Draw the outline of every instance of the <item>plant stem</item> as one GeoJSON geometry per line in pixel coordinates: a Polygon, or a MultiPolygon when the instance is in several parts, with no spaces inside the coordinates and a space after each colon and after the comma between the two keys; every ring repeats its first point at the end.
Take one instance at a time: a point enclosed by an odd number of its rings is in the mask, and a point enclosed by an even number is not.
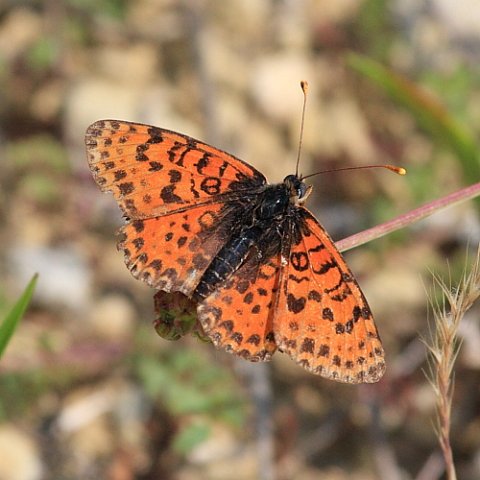
{"type": "Polygon", "coordinates": [[[336,242],[337,248],[341,251],[345,251],[381,237],[387,234],[405,227],[430,215],[445,208],[449,207],[470,199],[480,196],[480,183],[477,183],[430,202],[397,217],[389,221],[358,233],[336,242]]]}

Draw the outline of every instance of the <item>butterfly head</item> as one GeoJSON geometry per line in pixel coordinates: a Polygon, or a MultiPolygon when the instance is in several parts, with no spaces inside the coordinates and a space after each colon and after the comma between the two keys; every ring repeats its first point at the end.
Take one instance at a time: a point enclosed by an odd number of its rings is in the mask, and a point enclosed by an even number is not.
{"type": "Polygon", "coordinates": [[[288,175],[284,180],[284,184],[287,188],[289,193],[290,203],[294,205],[299,206],[303,205],[308,197],[312,191],[313,187],[312,185],[307,185],[296,175],[288,175]]]}

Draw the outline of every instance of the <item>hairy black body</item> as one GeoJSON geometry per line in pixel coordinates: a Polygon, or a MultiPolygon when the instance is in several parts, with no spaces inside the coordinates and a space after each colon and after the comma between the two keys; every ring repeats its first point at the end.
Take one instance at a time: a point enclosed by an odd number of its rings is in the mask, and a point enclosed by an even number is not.
{"type": "Polygon", "coordinates": [[[226,204],[219,226],[224,229],[221,233],[216,229],[215,234],[221,234],[225,239],[225,243],[204,273],[192,296],[194,300],[198,301],[207,297],[240,268],[251,255],[256,255],[258,265],[277,255],[280,251],[284,242],[290,240],[288,232],[298,231],[296,227],[300,214],[296,205],[292,202],[292,198],[302,198],[307,192],[306,185],[295,176],[289,175],[282,184],[268,185],[261,190],[255,193],[256,202],[252,202],[248,197],[226,204]],[[293,228],[289,228],[290,221],[294,223],[293,228]]]}

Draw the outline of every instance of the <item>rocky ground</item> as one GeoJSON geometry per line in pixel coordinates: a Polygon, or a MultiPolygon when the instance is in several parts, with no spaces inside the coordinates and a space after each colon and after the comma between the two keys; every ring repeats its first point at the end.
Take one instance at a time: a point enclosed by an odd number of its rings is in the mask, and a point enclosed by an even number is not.
{"type": "MultiPolygon", "coordinates": [[[[435,431],[435,395],[425,375],[426,353],[420,337],[429,335],[432,271],[455,286],[465,265],[470,265],[480,238],[477,204],[470,201],[440,212],[421,222],[345,254],[373,309],[387,354],[388,370],[382,382],[367,386],[340,385],[308,374],[281,353],[268,365],[248,364],[189,335],[174,343],[157,337],[154,327],[153,291],[131,277],[115,247],[114,233],[123,222],[112,196],[101,194],[91,177],[85,156],[84,136],[87,126],[100,118],[117,118],[160,126],[204,140],[245,159],[276,183],[294,171],[299,137],[302,97],[299,80],[310,82],[301,164],[302,173],[374,163],[392,163],[409,169],[406,178],[378,170],[325,174],[312,179],[315,189],[307,204],[336,240],[385,221],[450,192],[478,181],[478,160],[463,159],[416,114],[353,66],[352,53],[375,60],[423,89],[432,102],[438,102],[478,141],[480,129],[480,5],[474,0],[416,2],[401,0],[226,1],[104,0],[95,2],[28,0],[0,3],[0,255],[0,320],[35,272],[40,274],[35,298],[0,364],[0,478],[5,480],[76,479],[315,479],[442,479],[443,467],[435,431]]],[[[480,328],[478,307],[473,307],[460,326],[462,346],[455,368],[456,375],[452,425],[452,442],[459,478],[473,480],[480,477],[480,328]]]]}

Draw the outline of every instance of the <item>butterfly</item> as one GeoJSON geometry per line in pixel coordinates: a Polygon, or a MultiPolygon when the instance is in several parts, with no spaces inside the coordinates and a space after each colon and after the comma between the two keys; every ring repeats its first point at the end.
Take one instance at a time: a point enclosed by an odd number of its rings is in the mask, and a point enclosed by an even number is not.
{"type": "Polygon", "coordinates": [[[87,128],[86,147],[90,169],[101,190],[111,192],[126,218],[126,224],[121,228],[118,246],[132,275],[158,290],[166,292],[181,292],[195,303],[198,319],[205,333],[216,346],[251,361],[268,361],[276,350],[282,351],[311,373],[344,383],[370,383],[378,381],[385,371],[384,352],[369,306],[355,278],[328,234],[304,204],[312,189],[297,174],[288,176],[279,184],[268,184],[264,175],[250,165],[230,154],[185,135],[157,127],[117,120],[99,120],[87,128]]]}

